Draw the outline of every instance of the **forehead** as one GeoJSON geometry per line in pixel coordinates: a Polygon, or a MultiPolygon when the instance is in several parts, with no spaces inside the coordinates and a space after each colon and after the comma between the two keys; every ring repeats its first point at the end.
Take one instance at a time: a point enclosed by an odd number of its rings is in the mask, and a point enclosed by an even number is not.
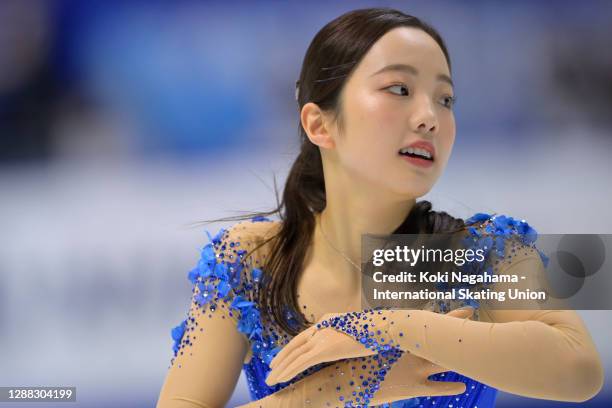
{"type": "Polygon", "coordinates": [[[368,77],[387,65],[402,63],[411,65],[417,68],[419,72],[435,75],[442,73],[450,76],[450,74],[444,53],[436,41],[428,34],[420,29],[411,27],[397,27],[386,33],[374,43],[359,64],[355,71],[355,76],[368,77]]]}

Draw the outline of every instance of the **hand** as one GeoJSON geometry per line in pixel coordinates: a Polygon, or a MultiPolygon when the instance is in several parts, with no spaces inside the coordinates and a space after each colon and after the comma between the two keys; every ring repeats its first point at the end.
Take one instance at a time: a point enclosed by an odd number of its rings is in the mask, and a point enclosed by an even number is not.
{"type": "Polygon", "coordinates": [[[372,406],[416,397],[427,396],[443,396],[463,394],[466,390],[466,384],[462,382],[440,381],[433,381],[428,379],[429,376],[440,373],[449,371],[448,369],[431,362],[408,352],[404,352],[399,359],[390,369],[384,380],[381,384],[380,389],[374,396],[371,401],[372,406]]]}
{"type": "Polygon", "coordinates": [[[438,396],[455,395],[465,392],[465,384],[460,382],[429,381],[428,376],[448,370],[412,354],[398,350],[392,350],[384,356],[376,355],[342,360],[326,366],[277,392],[262,399],[239,407],[244,408],[314,407],[337,406],[339,402],[344,406],[363,406],[378,405],[420,396],[438,396]]]}
{"type": "Polygon", "coordinates": [[[329,313],[322,316],[317,322],[294,337],[275,357],[270,364],[271,371],[265,381],[269,385],[287,381],[303,370],[296,371],[292,368],[301,367],[304,363],[308,363],[305,369],[318,363],[366,356],[376,354],[376,351],[367,349],[360,343],[343,333],[330,328],[318,329],[316,325],[342,315],[342,313],[329,313]],[[288,377],[284,371],[292,361],[294,363],[290,372],[295,374],[288,377]]]}
{"type": "Polygon", "coordinates": [[[401,355],[401,351],[394,351],[384,356],[377,355],[343,360],[325,366],[278,391],[260,400],[242,406],[239,408],[252,408],[309,407],[337,406],[340,401],[343,406],[348,403],[355,403],[361,406],[365,404],[369,405],[372,395],[379,389],[380,383],[387,374],[388,367],[398,360],[401,355]]]}
{"type": "MultiPolygon", "coordinates": [[[[312,366],[324,362],[373,355],[378,351],[389,350],[388,345],[382,346],[375,340],[370,343],[364,344],[353,337],[332,327],[316,328],[323,322],[333,321],[334,318],[341,317],[345,314],[334,313],[325,315],[314,325],[305,330],[292,339],[275,357],[270,364],[272,370],[266,380],[268,385],[287,381],[299,373],[312,366]]],[[[381,330],[376,339],[384,343],[384,338],[380,337],[385,335],[386,331],[384,327],[388,321],[384,315],[377,315],[377,328],[368,328],[374,330],[381,330]]],[[[473,315],[474,309],[470,307],[452,310],[448,315],[460,318],[468,318],[473,315]]]]}

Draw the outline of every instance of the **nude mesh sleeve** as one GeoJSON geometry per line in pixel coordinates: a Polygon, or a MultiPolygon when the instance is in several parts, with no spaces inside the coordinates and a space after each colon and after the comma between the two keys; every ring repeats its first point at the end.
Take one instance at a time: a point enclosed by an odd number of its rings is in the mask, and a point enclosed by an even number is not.
{"type": "Polygon", "coordinates": [[[231,396],[238,380],[245,356],[249,350],[249,341],[239,327],[240,308],[234,307],[242,301],[252,300],[252,289],[258,276],[254,272],[252,257],[245,257],[252,248],[259,224],[251,221],[245,221],[234,224],[229,230],[222,229],[214,237],[209,235],[209,241],[200,251],[200,258],[196,266],[188,274],[188,278],[193,287],[189,310],[186,318],[172,330],[174,356],[159,396],[157,408],[189,408],[202,407],[209,408],[224,407],[231,396]]]}
{"type": "MultiPolygon", "coordinates": [[[[401,345],[401,349],[413,352],[421,357],[504,391],[534,398],[569,401],[583,401],[595,395],[602,387],[603,371],[599,355],[588,331],[578,314],[570,310],[543,310],[536,300],[523,301],[520,309],[493,309],[487,307],[488,302],[480,302],[481,321],[465,320],[426,311],[414,313],[395,313],[395,325],[390,326],[392,337],[401,345]],[[532,309],[525,309],[526,302],[530,302],[532,309]]],[[[506,248],[506,255],[495,263],[494,273],[522,276],[518,283],[495,283],[490,285],[490,290],[507,292],[510,288],[525,289],[537,287],[544,268],[541,255],[534,248],[508,241],[506,248]]]]}
{"type": "MultiPolygon", "coordinates": [[[[457,318],[425,310],[400,310],[372,311],[348,314],[330,321],[335,328],[353,336],[369,348],[379,351],[388,346],[396,347],[500,390],[534,398],[568,401],[584,401],[596,395],[603,385],[603,371],[600,358],[588,331],[579,316],[572,310],[542,310],[534,304],[532,310],[484,310],[491,321],[477,321],[457,318]]],[[[492,257],[494,273],[513,274],[527,277],[526,282],[533,281],[533,277],[540,274],[544,265],[540,253],[527,245],[521,244],[523,240],[511,238],[498,247],[502,250],[492,257]]],[[[496,290],[502,289],[503,284],[497,284],[496,290]]]]}

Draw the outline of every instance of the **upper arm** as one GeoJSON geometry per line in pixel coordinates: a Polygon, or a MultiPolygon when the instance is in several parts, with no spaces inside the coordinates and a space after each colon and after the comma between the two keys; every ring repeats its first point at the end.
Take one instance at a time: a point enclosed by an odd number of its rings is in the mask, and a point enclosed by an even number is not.
{"type": "MultiPolygon", "coordinates": [[[[584,386],[593,396],[597,391],[591,392],[601,386],[603,375],[601,360],[588,330],[580,316],[573,310],[566,306],[563,300],[548,296],[551,288],[547,280],[547,258],[535,245],[537,234],[523,219],[518,229],[508,228],[512,232],[504,237],[501,252],[493,251],[493,274],[517,275],[518,282],[493,283],[489,286],[492,291],[506,292],[506,298],[510,287],[520,291],[545,289],[547,293],[545,300],[512,300],[521,304],[512,303],[492,308],[485,301],[481,306],[479,315],[482,322],[498,323],[524,322],[523,329],[537,325],[546,326],[546,330],[539,330],[534,333],[546,334],[550,347],[554,346],[555,341],[567,345],[572,352],[568,354],[573,363],[571,370],[577,374],[571,381],[579,380],[573,384],[577,387],[584,386]]],[[[504,217],[499,223],[485,232],[507,232],[506,227],[510,225],[516,227],[518,222],[508,217],[504,217]]]]}
{"type": "MultiPolygon", "coordinates": [[[[520,308],[511,308],[511,302],[502,308],[489,308],[484,303],[481,312],[481,321],[486,321],[494,323],[502,323],[518,321],[537,321],[556,328],[567,330],[573,340],[583,343],[590,337],[589,333],[580,316],[574,310],[566,309],[546,309],[546,302],[541,303],[536,300],[517,300],[513,302],[520,302],[520,308]]],[[[520,248],[520,254],[512,261],[505,263],[501,273],[509,275],[515,275],[519,278],[517,283],[496,283],[490,288],[494,291],[501,291],[507,293],[508,289],[515,288],[520,291],[533,290],[538,290],[541,286],[540,280],[545,278],[545,267],[537,251],[531,248],[520,248]]]]}
{"type": "Polygon", "coordinates": [[[506,293],[506,305],[500,305],[495,308],[489,307],[487,303],[483,303],[481,309],[481,320],[498,323],[517,321],[539,321],[551,325],[571,324],[575,326],[584,328],[581,320],[577,313],[571,310],[546,309],[546,304],[536,300],[511,300],[507,299],[508,290],[515,289],[522,292],[538,290],[541,286],[540,280],[545,277],[545,268],[538,254],[528,249],[525,254],[506,264],[498,273],[508,275],[516,275],[519,281],[515,283],[496,283],[489,285],[492,291],[506,293]],[[513,303],[517,308],[512,308],[513,303]]]}
{"type": "MultiPolygon", "coordinates": [[[[158,408],[199,407],[212,408],[225,406],[232,394],[239,377],[244,357],[248,349],[248,344],[243,334],[239,332],[233,319],[229,317],[226,309],[219,309],[211,312],[208,307],[205,312],[193,299],[185,326],[185,331],[175,357],[167,374],[159,397],[158,408]]],[[[193,294],[200,293],[197,289],[193,294]]]]}
{"type": "Polygon", "coordinates": [[[158,408],[195,407],[223,407],[230,398],[240,375],[245,357],[250,350],[250,344],[244,333],[240,331],[240,308],[232,307],[239,301],[246,302],[254,300],[254,291],[253,266],[255,257],[247,256],[254,247],[262,227],[259,222],[245,221],[234,225],[228,230],[223,229],[202,248],[201,257],[197,265],[187,276],[193,285],[190,307],[187,318],[171,332],[175,342],[174,350],[175,354],[161,390],[158,403],[158,408]]]}
{"type": "Polygon", "coordinates": [[[538,290],[538,278],[542,276],[544,269],[543,263],[535,250],[522,244],[517,240],[511,239],[507,244],[504,257],[495,261],[492,271],[495,275],[515,276],[518,282],[498,282],[487,285],[488,289],[493,292],[502,293],[505,297],[503,301],[486,301],[481,303],[481,320],[500,323],[514,321],[536,320],[538,313],[543,311],[541,305],[535,300],[511,300],[508,295],[510,290],[517,290],[523,292],[530,290],[538,290]],[[490,307],[495,302],[496,307],[490,307]]]}
{"type": "MultiPolygon", "coordinates": [[[[584,387],[591,396],[599,392],[603,379],[603,370],[601,360],[595,344],[589,331],[579,314],[575,311],[570,309],[547,309],[533,300],[533,307],[529,308],[513,309],[481,308],[480,321],[491,323],[500,323],[523,322],[525,329],[537,325],[546,326],[547,331],[539,330],[535,333],[549,333],[545,338],[551,342],[543,346],[553,348],[556,342],[566,345],[570,353],[565,353],[566,362],[571,363],[571,371],[577,376],[572,380],[575,387],[584,387]]],[[[519,290],[537,287],[538,283],[537,278],[544,268],[543,263],[539,256],[525,256],[508,268],[506,273],[511,273],[526,277],[525,283],[513,284],[519,286],[519,290]]],[[[560,367],[565,366],[561,359],[557,361],[560,367]]],[[[504,286],[509,284],[498,284],[498,286],[504,286]]],[[[493,290],[504,290],[498,287],[493,290]]]]}
{"type": "MultiPolygon", "coordinates": [[[[490,222],[478,227],[482,237],[493,237],[490,263],[490,272],[498,275],[517,276],[517,282],[495,282],[485,286],[493,292],[505,293],[505,300],[501,303],[497,302],[495,307],[490,307],[492,301],[484,301],[480,303],[479,320],[494,323],[502,323],[516,321],[539,321],[552,326],[572,326],[577,330],[587,331],[581,319],[575,311],[561,308],[562,303],[558,300],[510,300],[508,294],[510,289],[515,289],[520,292],[537,291],[546,287],[546,275],[545,256],[537,248],[535,244],[537,233],[529,225],[523,230],[532,235],[528,240],[522,233],[514,231],[503,237],[503,248],[498,253],[496,245],[502,242],[496,240],[496,232],[499,232],[499,224],[495,230],[490,222]]],[[[512,220],[509,224],[518,222],[509,217],[503,221],[512,220]]]]}

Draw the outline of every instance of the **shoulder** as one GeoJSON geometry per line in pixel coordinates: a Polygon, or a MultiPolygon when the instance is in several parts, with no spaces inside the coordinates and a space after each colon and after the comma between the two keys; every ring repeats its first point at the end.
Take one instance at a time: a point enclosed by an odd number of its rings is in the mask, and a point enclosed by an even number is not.
{"type": "Polygon", "coordinates": [[[261,268],[265,263],[267,253],[280,223],[272,221],[263,217],[256,217],[238,222],[230,226],[218,229],[213,236],[208,230],[204,231],[208,237],[207,241],[200,250],[200,258],[195,266],[187,275],[192,284],[201,286],[203,282],[214,283],[217,290],[223,297],[231,292],[250,298],[253,290],[257,288],[262,274],[261,268]]]}
{"type": "Polygon", "coordinates": [[[473,248],[483,249],[498,264],[496,269],[508,267],[527,258],[536,258],[546,265],[548,260],[542,251],[537,248],[536,243],[538,236],[536,229],[525,220],[513,217],[509,215],[494,213],[490,214],[479,212],[465,220],[467,238],[473,248]]]}
{"type": "Polygon", "coordinates": [[[187,277],[193,286],[193,295],[195,303],[202,308],[215,309],[220,304],[225,304],[232,309],[239,309],[243,306],[255,300],[257,291],[262,274],[261,268],[265,259],[265,251],[261,249],[269,238],[273,236],[278,223],[263,217],[255,217],[248,220],[238,222],[230,226],[217,229],[213,235],[208,229],[204,231],[207,237],[204,244],[200,249],[200,256],[194,267],[188,272],[187,277]]]}
{"type": "MultiPolygon", "coordinates": [[[[462,249],[475,251],[471,254],[471,260],[464,263],[459,267],[462,273],[470,275],[503,274],[508,273],[508,268],[513,267],[519,264],[526,265],[531,269],[536,270],[542,265],[546,266],[548,259],[536,246],[538,235],[537,231],[524,219],[520,219],[509,215],[496,213],[491,214],[479,212],[464,220],[465,228],[460,231],[460,237],[464,238],[462,249]]],[[[463,306],[473,306],[476,310],[474,318],[486,320],[486,316],[479,316],[478,311],[481,305],[480,301],[473,299],[450,302],[441,302],[441,305],[432,305],[444,312],[463,306]]],[[[471,289],[483,289],[488,283],[463,284],[471,289]]]]}
{"type": "Polygon", "coordinates": [[[232,319],[237,326],[238,331],[244,333],[249,340],[259,332],[258,318],[259,314],[254,302],[261,275],[261,271],[249,255],[258,243],[272,235],[278,223],[263,217],[255,217],[248,220],[238,222],[226,228],[218,228],[213,235],[208,229],[204,231],[207,238],[200,250],[200,256],[194,267],[188,272],[187,277],[192,285],[192,301],[188,318],[172,329],[173,347],[175,357],[180,347],[186,330],[191,330],[206,316],[232,319]]]}
{"type": "Polygon", "coordinates": [[[219,234],[223,237],[228,238],[236,242],[241,242],[250,243],[262,240],[271,237],[276,233],[277,233],[281,223],[280,221],[274,221],[268,218],[259,216],[238,222],[226,228],[221,228],[219,234]]]}
{"type": "Polygon", "coordinates": [[[238,222],[228,227],[219,229],[213,237],[207,230],[209,238],[209,244],[216,257],[223,261],[230,262],[240,259],[248,263],[255,265],[263,265],[272,245],[274,237],[277,235],[281,225],[281,221],[273,221],[264,217],[254,217],[250,219],[238,222]]]}
{"type": "Polygon", "coordinates": [[[229,316],[233,318],[239,332],[243,333],[251,346],[245,360],[246,364],[254,353],[264,355],[268,363],[273,355],[269,353],[269,345],[264,338],[264,326],[261,319],[258,300],[265,262],[275,238],[283,222],[273,221],[264,217],[255,217],[234,224],[229,227],[219,229],[214,237],[209,234],[209,241],[202,251],[202,257],[198,264],[190,274],[190,278],[196,287],[208,288],[210,304],[220,304],[228,310],[229,316]]]}

